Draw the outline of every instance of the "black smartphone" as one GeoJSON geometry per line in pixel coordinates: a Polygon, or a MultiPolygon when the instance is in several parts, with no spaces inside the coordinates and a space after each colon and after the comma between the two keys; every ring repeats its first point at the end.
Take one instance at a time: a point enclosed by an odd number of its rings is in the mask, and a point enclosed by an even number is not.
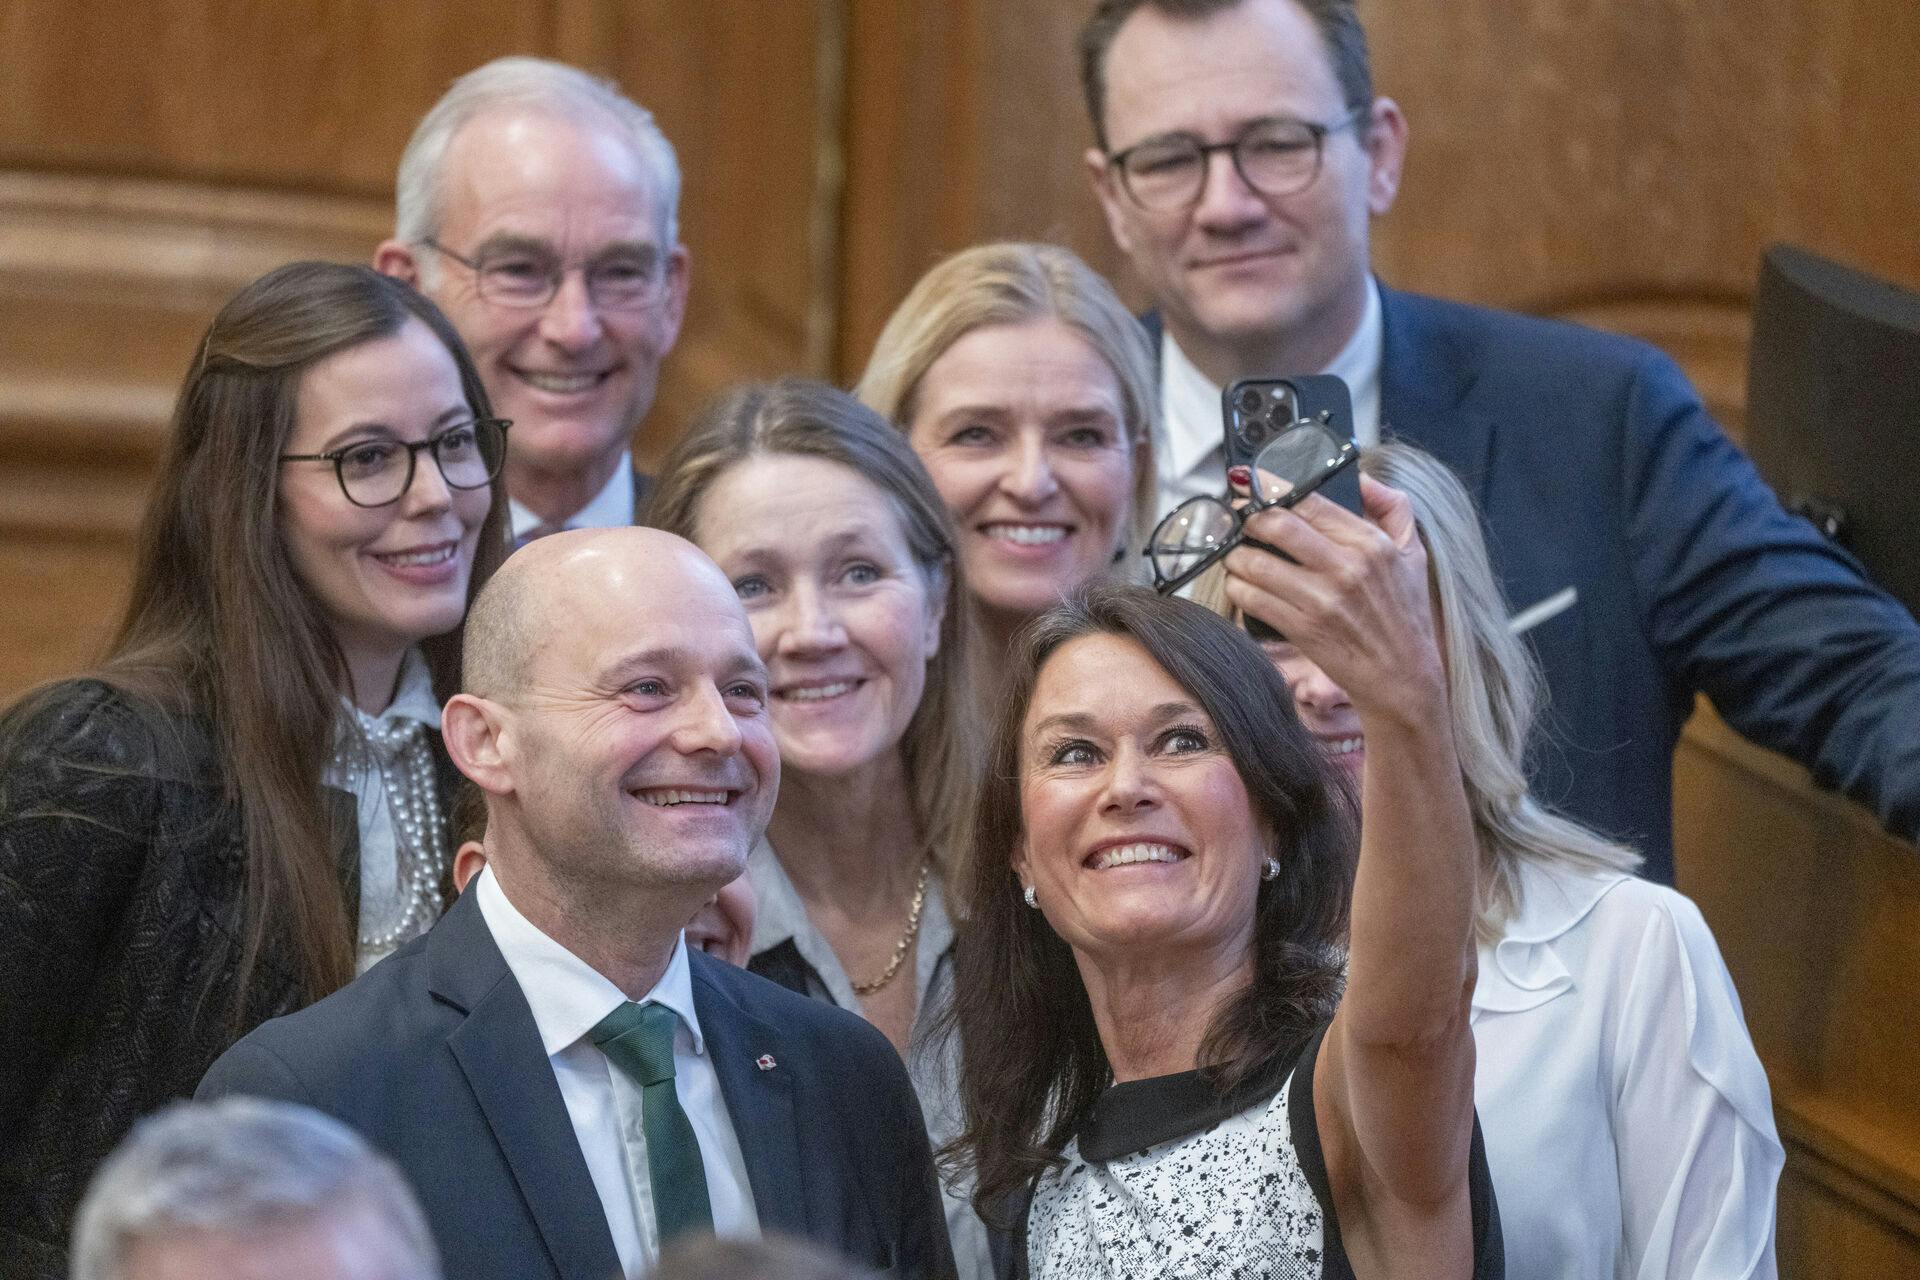
{"type": "MultiPolygon", "coordinates": [[[[1303,421],[1315,422],[1341,441],[1352,442],[1354,432],[1350,390],[1343,380],[1333,375],[1312,375],[1284,378],[1240,379],[1222,392],[1225,466],[1251,466],[1262,448],[1280,433],[1303,421]]],[[[1355,514],[1363,514],[1357,466],[1346,465],[1324,482],[1316,491],[1355,514]]],[[[1243,626],[1255,640],[1281,640],[1277,631],[1255,618],[1244,617],[1243,626]]],[[[1248,543],[1282,556],[1277,549],[1249,538],[1248,543]]]]}
{"type": "MultiPolygon", "coordinates": [[[[1226,467],[1251,466],[1258,453],[1274,436],[1302,421],[1314,421],[1341,441],[1352,442],[1354,433],[1351,394],[1343,380],[1333,375],[1313,375],[1284,378],[1244,379],[1231,384],[1222,394],[1226,467]]],[[[1339,470],[1316,491],[1356,514],[1362,514],[1358,469],[1350,465],[1339,470]]]]}

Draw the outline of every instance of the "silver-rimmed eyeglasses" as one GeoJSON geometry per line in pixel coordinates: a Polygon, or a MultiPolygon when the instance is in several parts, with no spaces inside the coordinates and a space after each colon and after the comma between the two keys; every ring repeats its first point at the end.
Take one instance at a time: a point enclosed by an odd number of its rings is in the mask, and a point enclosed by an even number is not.
{"type": "MultiPolygon", "coordinates": [[[[476,290],[483,301],[510,308],[543,308],[554,298],[571,266],[537,243],[486,245],[470,258],[427,236],[421,243],[474,273],[476,290]]],[[[650,246],[610,249],[579,265],[593,306],[605,310],[636,310],[655,305],[666,293],[666,275],[659,253],[650,246]]]]}
{"type": "Polygon", "coordinates": [[[1310,187],[1320,171],[1326,137],[1369,117],[1367,108],[1357,106],[1335,120],[1324,124],[1283,117],[1266,118],[1249,123],[1230,141],[1210,144],[1187,132],[1153,137],[1107,157],[1127,194],[1140,208],[1153,212],[1180,212],[1198,203],[1205,188],[1209,159],[1215,152],[1229,152],[1238,175],[1251,189],[1270,198],[1290,195],[1310,187]]]}
{"type": "Polygon", "coordinates": [[[496,478],[504,461],[506,433],[512,422],[498,418],[483,418],[450,426],[425,440],[411,443],[388,438],[364,439],[324,453],[280,455],[279,461],[322,461],[331,463],[344,496],[354,505],[371,508],[389,505],[404,496],[412,486],[419,452],[430,451],[449,489],[468,490],[483,488],[496,478]]]}
{"type": "Polygon", "coordinates": [[[1253,514],[1273,507],[1290,507],[1315,491],[1360,456],[1358,448],[1315,419],[1302,419],[1273,437],[1255,456],[1251,470],[1251,494],[1240,507],[1227,497],[1198,496],[1183,502],[1157,524],[1143,553],[1149,559],[1158,592],[1166,594],[1179,590],[1244,540],[1244,522],[1253,514]]]}

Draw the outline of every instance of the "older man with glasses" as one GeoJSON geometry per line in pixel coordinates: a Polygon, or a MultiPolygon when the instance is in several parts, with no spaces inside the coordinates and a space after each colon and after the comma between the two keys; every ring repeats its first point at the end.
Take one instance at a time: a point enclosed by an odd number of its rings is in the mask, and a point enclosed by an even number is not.
{"type": "Polygon", "coordinates": [[[1351,0],[1100,0],[1081,33],[1081,73],[1096,140],[1086,164],[1112,233],[1159,308],[1148,320],[1160,345],[1164,430],[1155,443],[1162,511],[1224,490],[1220,389],[1240,379],[1333,373],[1349,383],[1359,444],[1395,434],[1438,455],[1465,479],[1487,519],[1497,572],[1547,674],[1552,748],[1534,759],[1535,794],[1646,852],[1649,877],[1672,880],[1672,752],[1695,693],[1706,693],[1731,725],[1874,808],[1892,832],[1920,833],[1920,629],[1899,605],[1865,581],[1853,560],[1781,505],[1709,417],[1679,369],[1654,349],[1622,338],[1399,292],[1376,281],[1369,262],[1369,223],[1393,206],[1409,139],[1401,108],[1373,91],[1365,37],[1351,0]]]}
{"type": "Polygon", "coordinates": [[[631,438],[653,404],[661,363],[677,339],[687,299],[688,255],[676,228],[680,175],[674,150],[647,112],[608,84],[560,63],[510,56],[464,75],[424,117],[399,162],[395,236],[378,247],[374,266],[417,285],[448,314],[475,358],[496,411],[516,424],[506,474],[517,544],[562,529],[634,524],[646,483],[631,462],[631,438]]]}

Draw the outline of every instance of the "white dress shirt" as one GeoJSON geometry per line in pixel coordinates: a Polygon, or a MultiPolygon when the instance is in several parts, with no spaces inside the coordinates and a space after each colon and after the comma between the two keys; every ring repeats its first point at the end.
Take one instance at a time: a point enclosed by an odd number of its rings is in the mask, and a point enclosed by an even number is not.
{"type": "Polygon", "coordinates": [[[1652,1280],[1669,1277],[1774,1280],[1775,1188],[1785,1157],[1776,1133],[1766,1077],[1748,1036],[1736,992],[1710,932],[1693,902],[1671,889],[1615,872],[1587,872],[1527,865],[1520,876],[1521,906],[1495,946],[1481,945],[1471,1016],[1478,1057],[1475,1096],[1501,1217],[1508,1274],[1574,1280],[1652,1280]]]}
{"type": "MultiPolygon", "coordinates": [[[[623,453],[606,485],[579,511],[564,521],[562,527],[567,530],[622,527],[634,525],[637,516],[631,452],[623,453]]],[[[542,523],[542,518],[509,496],[512,537],[516,542],[542,523]]]]}
{"type": "MultiPolygon", "coordinates": [[[[659,1243],[642,1120],[641,1087],[615,1066],[586,1034],[627,998],[615,985],[527,920],[511,903],[488,867],[476,879],[477,902],[494,940],[528,1002],[600,1202],[625,1275],[637,1275],[658,1257],[659,1243]]],[[[661,979],[639,1003],[658,1002],[679,1015],[674,1051],[676,1094],[694,1130],[702,1156],[716,1234],[735,1237],[759,1235],[758,1217],[740,1144],[703,1039],[693,1001],[689,964],[682,936],[661,979]]]]}
{"type": "MultiPolygon", "coordinates": [[[[347,763],[331,762],[323,780],[326,785],[350,792],[355,798],[359,845],[360,903],[356,937],[364,939],[376,933],[397,916],[411,887],[399,882],[397,841],[382,771],[357,750],[347,752],[347,763]]],[[[441,725],[440,704],[432,689],[431,674],[418,647],[409,649],[402,661],[394,698],[379,715],[370,715],[342,696],[342,715],[350,722],[357,721],[363,731],[399,720],[415,720],[437,733],[441,725]]],[[[357,947],[356,972],[362,973],[394,950],[394,946],[378,947],[362,944],[357,947]]],[[[444,811],[450,797],[438,797],[444,811]]]]}
{"type": "MultiPolygon", "coordinates": [[[[1168,333],[1163,335],[1161,350],[1162,437],[1155,442],[1159,513],[1163,515],[1183,501],[1196,496],[1219,496],[1225,489],[1221,388],[1209,381],[1168,333]]],[[[1380,384],[1384,342],[1382,308],[1377,282],[1370,280],[1360,326],[1323,372],[1340,377],[1348,385],[1353,401],[1355,441],[1364,448],[1378,443],[1380,436],[1380,384]]]]}

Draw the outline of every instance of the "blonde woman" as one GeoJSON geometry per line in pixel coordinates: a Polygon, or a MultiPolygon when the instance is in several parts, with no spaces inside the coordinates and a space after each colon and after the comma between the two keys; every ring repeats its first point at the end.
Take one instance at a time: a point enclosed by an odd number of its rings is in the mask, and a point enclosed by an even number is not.
{"type": "Polygon", "coordinates": [[[925,464],[957,526],[960,555],[991,654],[1004,654],[1019,627],[1097,576],[1120,568],[1127,577],[1154,516],[1153,419],[1159,404],[1150,347],[1140,325],[1101,277],[1066,249],[1042,244],[996,243],[966,250],[938,264],[919,281],[886,324],[855,394],[904,433],[925,464]]]}
{"type": "MultiPolygon", "coordinates": [[[[1456,743],[1479,850],[1478,971],[1470,1013],[1476,1049],[1475,1095],[1498,1199],[1510,1275],[1606,1280],[1616,1277],[1773,1277],[1774,1187],[1783,1163],[1765,1075],[1749,1039],[1732,981],[1697,907],[1679,893],[1635,877],[1638,855],[1546,809],[1530,795],[1522,764],[1540,680],[1524,644],[1511,633],[1470,498],[1445,465],[1408,445],[1383,445],[1362,456],[1363,473],[1406,494],[1429,559],[1436,622],[1443,641],[1456,743]]],[[[1366,784],[1367,741],[1347,691],[1284,638],[1261,645],[1285,679],[1301,721],[1357,787],[1366,784]]],[[[1199,596],[1224,612],[1251,615],[1286,635],[1294,617],[1264,588],[1271,556],[1252,547],[1234,552],[1199,596]]],[[[1301,515],[1275,511],[1250,518],[1248,535],[1270,542],[1301,515]]]]}

